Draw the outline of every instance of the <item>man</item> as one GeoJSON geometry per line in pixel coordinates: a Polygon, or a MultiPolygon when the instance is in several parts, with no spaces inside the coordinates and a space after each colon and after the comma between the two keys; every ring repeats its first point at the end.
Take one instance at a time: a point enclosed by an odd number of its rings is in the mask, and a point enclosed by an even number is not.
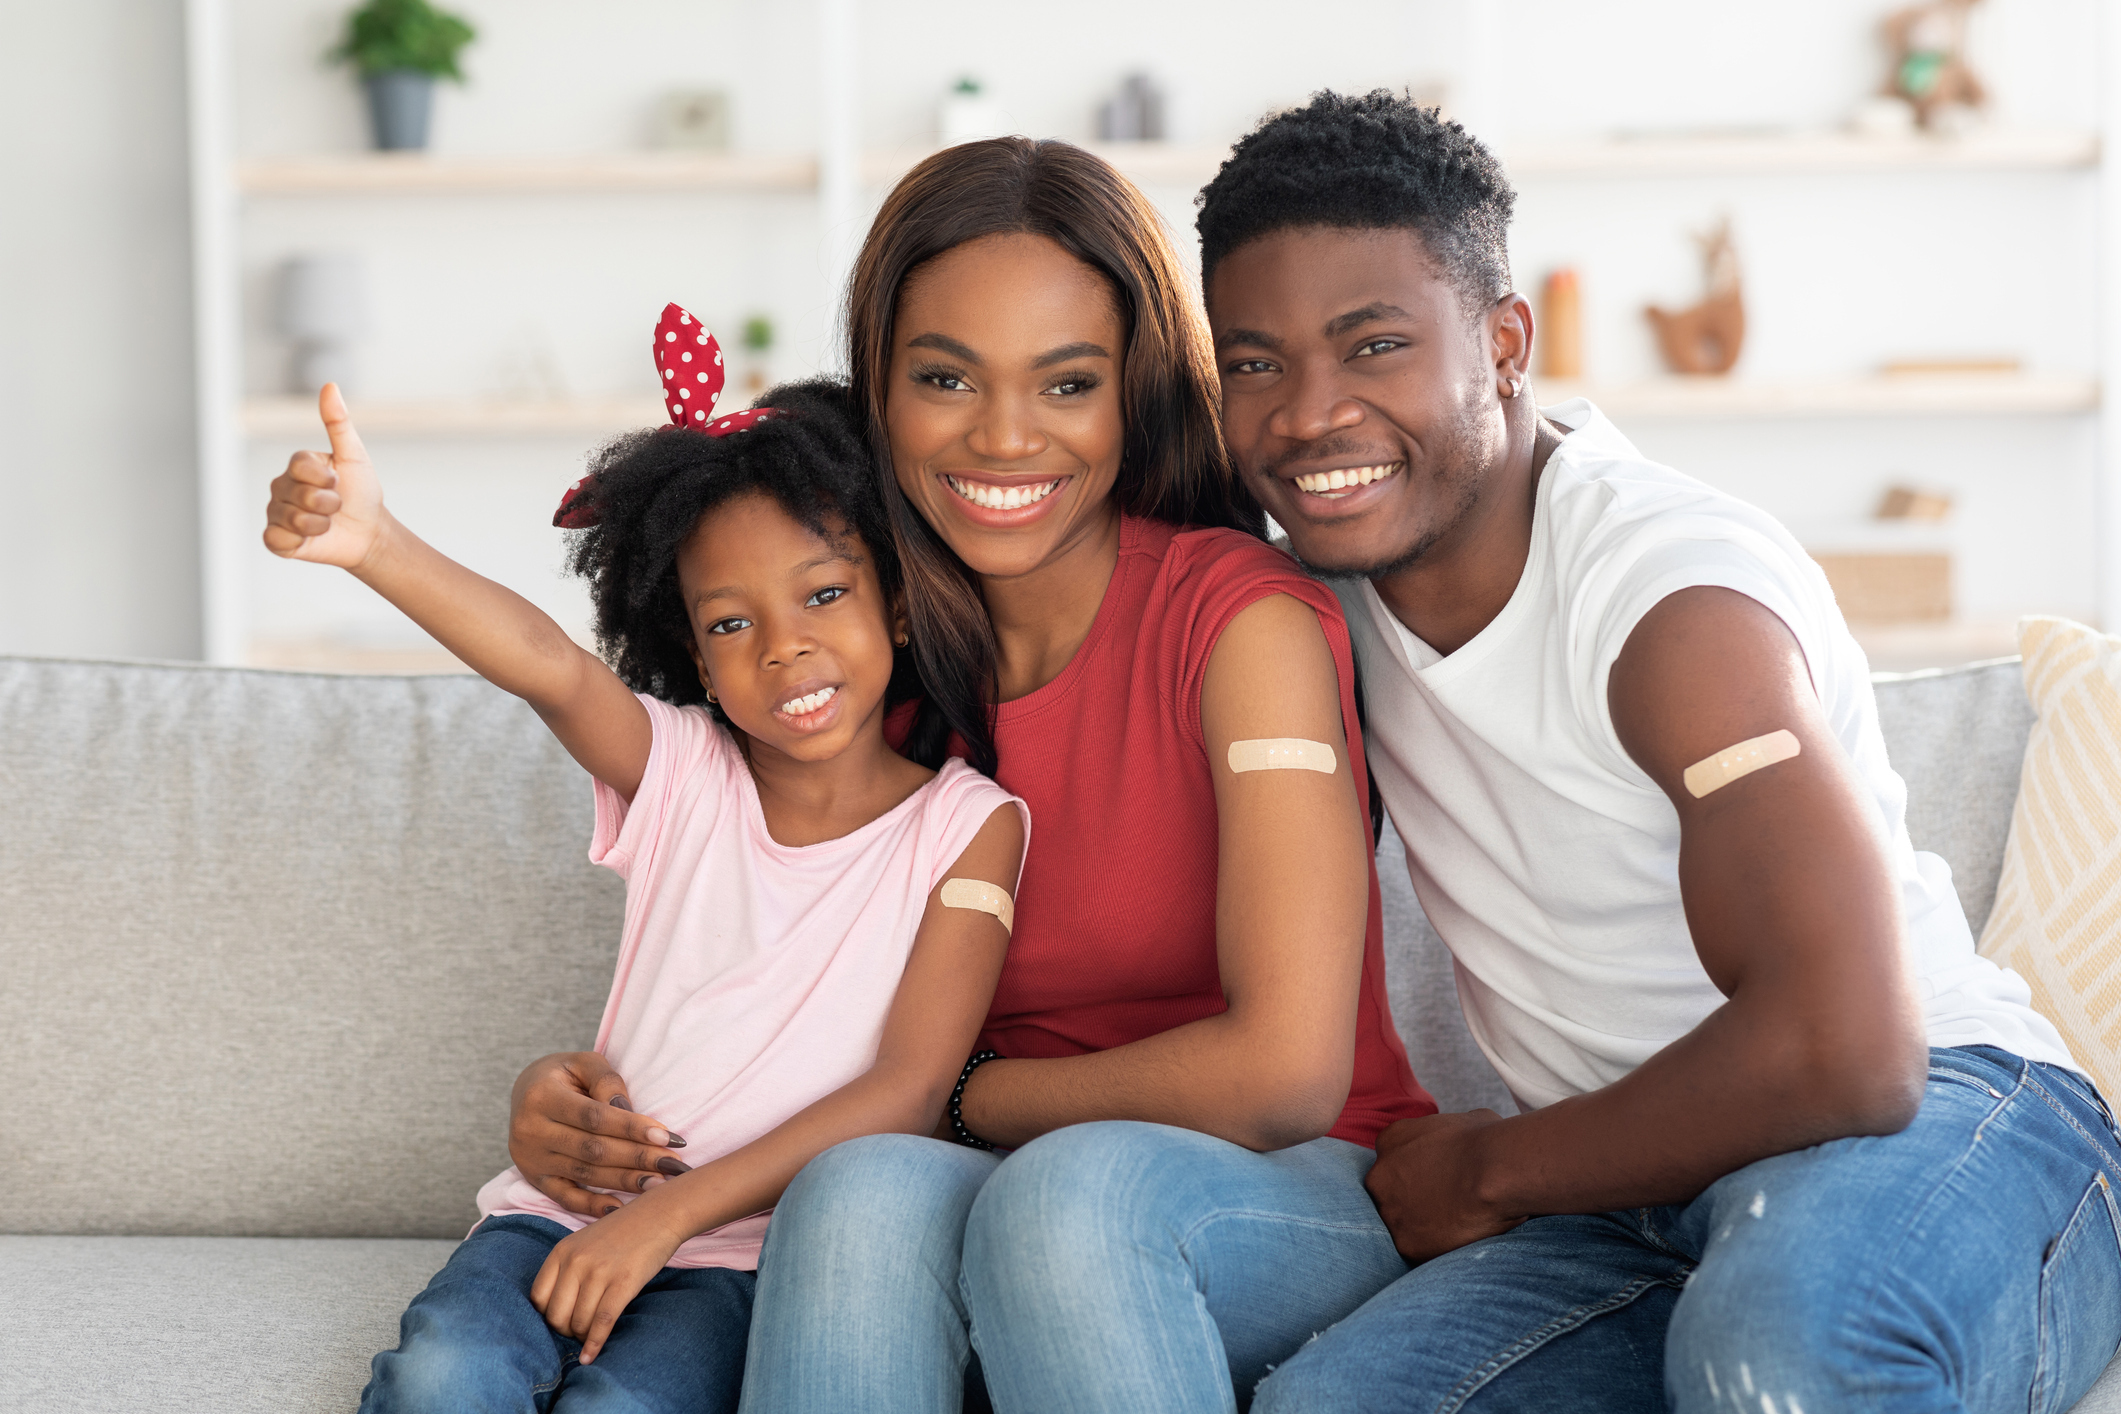
{"type": "Polygon", "coordinates": [[[1510,283],[1505,236],[1513,195],[1495,158],[1459,128],[1384,92],[1357,99],[1326,94],[1249,135],[1201,198],[1204,283],[1225,395],[1225,432],[1244,476],[1309,568],[1339,584],[1366,679],[1370,755],[1425,911],[1454,955],[1469,1026],[1523,1112],[1438,1115],[1387,1129],[1368,1185],[1411,1271],[1268,1378],[1257,1410],[1722,1408],[1797,1414],[1836,1410],[2067,1409],[2121,1342],[2120,1146],[2110,1114],[2016,976],[1978,957],[1944,862],[1911,848],[1862,657],[1818,569],[1770,516],[1646,459],[1588,402],[1537,409],[1529,381],[1534,318],[1510,283]]]}

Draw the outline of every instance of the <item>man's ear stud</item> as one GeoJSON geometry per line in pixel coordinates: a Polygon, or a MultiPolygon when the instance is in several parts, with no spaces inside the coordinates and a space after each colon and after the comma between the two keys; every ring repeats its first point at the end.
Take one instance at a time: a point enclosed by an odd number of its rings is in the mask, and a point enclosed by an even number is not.
{"type": "Polygon", "coordinates": [[[1519,394],[1523,382],[1522,378],[1513,378],[1507,381],[1503,396],[1514,399],[1519,394]]]}

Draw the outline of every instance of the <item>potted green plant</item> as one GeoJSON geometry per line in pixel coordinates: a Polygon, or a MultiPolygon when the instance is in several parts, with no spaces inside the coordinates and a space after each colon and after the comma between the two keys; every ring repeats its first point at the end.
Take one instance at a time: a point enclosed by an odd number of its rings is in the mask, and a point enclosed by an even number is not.
{"type": "Polygon", "coordinates": [[[463,18],[435,8],[428,0],[370,0],[348,14],[344,36],[328,56],[332,61],[353,65],[367,90],[376,148],[389,151],[426,148],[434,82],[438,77],[463,82],[456,56],[477,36],[473,27],[463,18]]]}

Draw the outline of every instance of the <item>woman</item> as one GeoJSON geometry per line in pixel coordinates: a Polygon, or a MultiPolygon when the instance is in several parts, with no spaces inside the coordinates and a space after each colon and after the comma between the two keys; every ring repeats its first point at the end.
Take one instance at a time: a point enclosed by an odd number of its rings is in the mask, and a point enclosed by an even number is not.
{"type": "MultiPolygon", "coordinates": [[[[1176,255],[1146,199],[1100,160],[1060,142],[1001,139],[947,149],[912,171],[886,201],[859,258],[849,295],[850,363],[904,558],[916,643],[960,635],[986,663],[992,719],[954,721],[956,747],[1029,803],[1033,825],[1009,956],[984,1034],[939,1137],[881,1136],[829,1150],[797,1177],[772,1220],[762,1265],[744,1401],[755,1410],[955,1409],[973,1346],[997,1409],[1228,1410],[1275,1363],[1405,1270],[1362,1187],[1379,1129],[1435,1107],[1412,1078],[1385,1003],[1377,890],[1347,636],[1333,595],[1259,540],[1260,514],[1235,487],[1218,439],[1213,361],[1176,255]],[[1232,743],[1293,737],[1330,747],[1330,770],[1231,770],[1232,743]]],[[[511,1154],[557,1198],[653,1182],[663,1132],[607,1103],[623,1086],[592,1056],[542,1060],[520,1080],[511,1154]]]]}

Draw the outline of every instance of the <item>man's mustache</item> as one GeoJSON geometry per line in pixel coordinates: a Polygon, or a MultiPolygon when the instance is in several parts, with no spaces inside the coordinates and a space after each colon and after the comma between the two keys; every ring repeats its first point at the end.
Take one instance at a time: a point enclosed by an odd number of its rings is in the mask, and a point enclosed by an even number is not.
{"type": "Polygon", "coordinates": [[[1262,463],[1259,469],[1261,475],[1276,477],[1288,465],[1318,461],[1346,459],[1356,465],[1381,465],[1407,459],[1399,449],[1367,448],[1353,440],[1329,438],[1288,450],[1262,463]]]}

